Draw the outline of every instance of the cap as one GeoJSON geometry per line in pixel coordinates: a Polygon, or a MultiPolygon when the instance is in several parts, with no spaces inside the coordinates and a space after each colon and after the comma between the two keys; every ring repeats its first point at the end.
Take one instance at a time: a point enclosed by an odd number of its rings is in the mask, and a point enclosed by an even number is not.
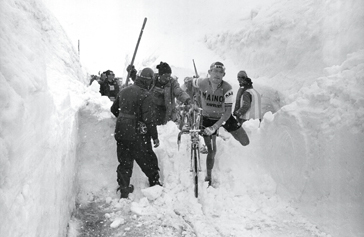
{"type": "Polygon", "coordinates": [[[160,62],[160,64],[155,67],[158,69],[158,74],[161,75],[165,74],[166,73],[172,73],[171,67],[167,64],[169,63],[164,62],[160,62]]]}
{"type": "Polygon", "coordinates": [[[137,77],[145,79],[149,79],[152,80],[154,76],[154,73],[152,69],[150,68],[145,68],[143,69],[137,73],[137,77]]]}
{"type": "Polygon", "coordinates": [[[219,62],[215,62],[211,64],[210,69],[217,68],[223,69],[224,73],[225,72],[225,68],[223,63],[219,62]]]}
{"type": "Polygon", "coordinates": [[[237,77],[244,78],[248,78],[247,73],[246,72],[242,70],[243,71],[239,71],[237,75],[237,77]]]}

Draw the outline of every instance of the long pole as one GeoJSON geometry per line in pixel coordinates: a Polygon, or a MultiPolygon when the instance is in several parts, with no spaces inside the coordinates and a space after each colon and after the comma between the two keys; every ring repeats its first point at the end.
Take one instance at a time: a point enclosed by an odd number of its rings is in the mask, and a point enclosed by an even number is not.
{"type": "Polygon", "coordinates": [[[194,59],[193,60],[192,58],[195,72],[195,77],[198,78],[199,78],[199,77],[196,67],[194,59]]]}
{"type": "MultiPolygon", "coordinates": [[[[132,60],[130,65],[133,65],[134,63],[135,58],[139,45],[144,29],[145,26],[147,21],[147,18],[144,18],[144,20],[140,33],[136,46],[134,52],[132,60]]],[[[126,82],[125,84],[128,85],[130,74],[130,70],[127,75],[126,82]]]]}

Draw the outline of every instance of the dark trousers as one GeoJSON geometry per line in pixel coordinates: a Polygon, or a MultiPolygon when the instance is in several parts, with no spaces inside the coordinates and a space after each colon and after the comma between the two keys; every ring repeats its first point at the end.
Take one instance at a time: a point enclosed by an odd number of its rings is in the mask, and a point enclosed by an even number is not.
{"type": "Polygon", "coordinates": [[[125,141],[117,142],[117,153],[119,164],[117,168],[117,182],[121,188],[130,186],[130,179],[132,175],[133,165],[134,159],[141,169],[148,178],[149,182],[151,185],[158,181],[159,181],[159,173],[158,160],[152,148],[151,137],[146,135],[139,135],[135,141],[125,141]]]}

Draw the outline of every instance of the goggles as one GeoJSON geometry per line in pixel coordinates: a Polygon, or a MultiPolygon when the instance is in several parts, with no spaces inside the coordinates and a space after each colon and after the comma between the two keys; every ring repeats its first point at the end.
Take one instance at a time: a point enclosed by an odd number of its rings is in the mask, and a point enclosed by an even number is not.
{"type": "Polygon", "coordinates": [[[210,67],[210,69],[212,69],[216,68],[217,69],[222,69],[225,73],[225,69],[224,65],[221,64],[223,63],[215,62],[217,63],[213,63],[210,67]]]}
{"type": "Polygon", "coordinates": [[[218,62],[211,64],[210,69],[211,70],[216,69],[214,68],[218,69],[223,70],[221,71],[225,72],[225,68],[223,64],[219,62],[218,62]]]}
{"type": "Polygon", "coordinates": [[[154,78],[151,76],[146,76],[142,75],[142,72],[141,74],[142,71],[139,71],[137,74],[138,77],[145,79],[151,80],[154,78]]]}

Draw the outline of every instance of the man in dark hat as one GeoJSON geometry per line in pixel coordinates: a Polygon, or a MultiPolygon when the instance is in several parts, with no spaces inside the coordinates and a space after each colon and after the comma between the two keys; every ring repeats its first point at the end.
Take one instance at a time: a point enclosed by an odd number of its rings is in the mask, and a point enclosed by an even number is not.
{"type": "Polygon", "coordinates": [[[261,106],[261,97],[259,93],[253,88],[253,83],[245,71],[238,71],[237,77],[240,87],[237,94],[235,106],[233,114],[241,124],[250,119],[258,119],[261,121],[262,117],[261,106]]]}
{"type": "Polygon", "coordinates": [[[183,104],[188,105],[191,103],[191,99],[189,95],[183,90],[181,88],[176,78],[171,76],[172,72],[171,67],[165,62],[160,62],[160,64],[156,66],[158,72],[155,76],[154,80],[154,84],[151,90],[153,94],[154,100],[156,107],[156,111],[157,125],[161,125],[165,124],[169,121],[176,122],[178,117],[177,113],[176,104],[176,99],[183,104]]]}
{"type": "Polygon", "coordinates": [[[114,136],[117,142],[117,153],[119,164],[117,171],[117,180],[121,194],[121,198],[127,198],[129,193],[133,192],[134,188],[130,183],[130,179],[132,174],[134,159],[148,178],[150,186],[160,185],[159,176],[158,160],[152,148],[151,139],[154,143],[154,148],[159,146],[158,134],[154,114],[154,107],[149,90],[153,81],[154,73],[151,68],[145,68],[137,74],[133,85],[126,87],[122,89],[111,107],[111,111],[117,118],[114,136]]]}

